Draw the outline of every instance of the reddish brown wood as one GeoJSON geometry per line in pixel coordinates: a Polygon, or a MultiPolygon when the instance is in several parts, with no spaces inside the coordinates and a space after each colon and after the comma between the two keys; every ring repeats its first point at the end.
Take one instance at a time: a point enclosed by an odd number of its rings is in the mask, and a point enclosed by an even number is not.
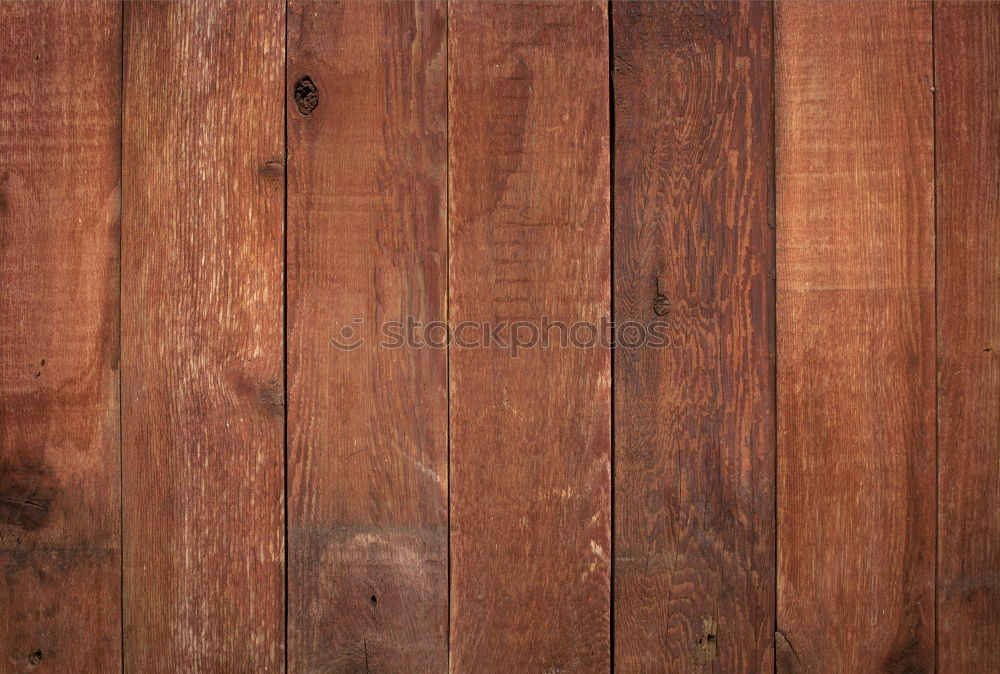
{"type": "Polygon", "coordinates": [[[935,4],[937,183],[937,243],[939,408],[938,626],[939,672],[962,674],[1000,671],[1000,514],[1000,284],[1000,30],[1000,2],[940,2],[935,4]]]}
{"type": "MultiPolygon", "coordinates": [[[[610,552],[610,361],[608,348],[558,348],[528,348],[513,358],[505,348],[451,348],[451,671],[607,672],[609,666],[610,552]]],[[[610,293],[608,59],[606,2],[465,3],[449,5],[450,282],[451,322],[542,321],[589,321],[598,326],[608,316],[610,293]]]]}
{"type": "Polygon", "coordinates": [[[255,0],[246,2],[199,2],[127,3],[125,7],[125,87],[123,161],[122,285],[125,670],[139,672],[275,672],[284,668],[284,492],[282,312],[284,2],[255,0]]]}
{"type": "Polygon", "coordinates": [[[773,670],[774,578],[774,325],[772,197],[771,6],[757,2],[614,3],[613,8],[615,124],[615,322],[663,323],[667,347],[618,348],[615,353],[616,485],[615,650],[616,672],[761,672],[773,670]]]}
{"type": "Polygon", "coordinates": [[[117,671],[120,667],[120,572],[118,378],[118,286],[120,46],[121,6],[102,2],[7,2],[0,4],[0,79],[4,85],[0,102],[0,457],[0,668],[7,672],[38,671],[65,672],[117,671]]]}
{"type": "Polygon", "coordinates": [[[440,321],[446,318],[446,8],[443,2],[292,2],[289,7],[288,99],[289,607],[289,667],[293,672],[447,672],[448,663],[447,622],[447,352],[442,349],[389,348],[380,342],[380,325],[392,321],[440,321]],[[338,349],[330,339],[351,343],[343,327],[365,342],[354,349],[338,349]]]}
{"type": "Polygon", "coordinates": [[[778,667],[779,671],[910,672],[934,669],[935,406],[934,261],[931,10],[930,3],[788,2],[776,6],[776,136],[778,388],[778,667]]]}

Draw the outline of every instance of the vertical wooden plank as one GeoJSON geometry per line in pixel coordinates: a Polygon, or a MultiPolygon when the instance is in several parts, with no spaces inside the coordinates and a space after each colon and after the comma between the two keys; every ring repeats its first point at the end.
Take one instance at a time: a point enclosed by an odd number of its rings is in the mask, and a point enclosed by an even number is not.
{"type": "Polygon", "coordinates": [[[120,499],[118,401],[118,267],[121,10],[119,4],[98,2],[7,2],[0,4],[0,82],[0,361],[0,607],[0,666],[5,671],[117,671],[120,667],[120,499]]]}
{"type": "Polygon", "coordinates": [[[393,321],[439,322],[446,318],[446,8],[443,2],[320,3],[298,0],[289,5],[288,121],[289,485],[289,667],[293,672],[443,672],[447,670],[447,350],[392,347],[380,341],[380,326],[393,321]]]}
{"type": "MultiPolygon", "coordinates": [[[[495,342],[483,348],[451,348],[451,665],[454,672],[509,671],[595,672],[608,670],[610,643],[610,350],[604,345],[582,348],[536,345],[513,355],[495,342]]],[[[581,320],[600,326],[610,310],[609,153],[607,5],[595,2],[455,3],[449,5],[450,287],[452,325],[473,322],[461,335],[467,346],[483,337],[482,321],[495,327],[522,321],[541,327],[543,317],[570,325],[581,320]]],[[[505,330],[529,340],[530,328],[505,330]]]]}
{"type": "Polygon", "coordinates": [[[931,7],[927,2],[786,2],[776,7],[776,150],[779,442],[778,487],[778,664],[780,671],[929,672],[934,666],[935,407],[934,266],[931,7]]]}
{"type": "Polygon", "coordinates": [[[771,6],[762,2],[615,3],[613,12],[615,120],[615,324],[661,322],[666,346],[629,348],[623,340],[615,351],[616,487],[615,658],[621,672],[701,671],[760,672],[773,669],[774,583],[774,322],[772,201],[771,6]]]}
{"type": "Polygon", "coordinates": [[[939,485],[938,658],[941,673],[1000,672],[1000,512],[1000,282],[1000,2],[940,2],[935,4],[937,195],[938,266],[939,485]]]}
{"type": "Polygon", "coordinates": [[[279,671],[283,665],[284,605],[284,500],[282,292],[283,236],[283,130],[284,2],[139,2],[126,4],[123,178],[122,284],[125,664],[128,671],[279,671]]]}

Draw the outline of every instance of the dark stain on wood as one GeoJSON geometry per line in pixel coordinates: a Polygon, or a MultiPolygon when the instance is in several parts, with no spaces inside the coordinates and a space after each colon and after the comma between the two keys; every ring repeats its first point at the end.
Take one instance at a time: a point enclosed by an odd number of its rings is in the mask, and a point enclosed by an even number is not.
{"type": "Polygon", "coordinates": [[[776,667],[777,671],[786,674],[794,674],[804,671],[803,666],[794,646],[784,633],[780,629],[774,634],[775,642],[775,653],[776,667]]]}
{"type": "Polygon", "coordinates": [[[41,528],[48,522],[58,490],[57,483],[43,471],[16,471],[5,467],[0,474],[0,523],[8,524],[29,531],[41,528]]]}
{"type": "Polygon", "coordinates": [[[881,670],[887,674],[923,674],[934,670],[934,662],[933,655],[927,652],[920,639],[918,632],[912,632],[906,642],[894,648],[888,654],[881,670]]]}
{"type": "Polygon", "coordinates": [[[7,184],[9,180],[9,172],[5,170],[0,175],[0,216],[6,216],[9,212],[9,207],[7,189],[7,184]]]}

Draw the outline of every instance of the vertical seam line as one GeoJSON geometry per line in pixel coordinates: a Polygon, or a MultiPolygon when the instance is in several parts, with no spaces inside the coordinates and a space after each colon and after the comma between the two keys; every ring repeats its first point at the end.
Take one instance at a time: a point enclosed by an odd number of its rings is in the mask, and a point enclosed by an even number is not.
{"type": "Polygon", "coordinates": [[[287,113],[288,35],[288,0],[284,1],[284,39],[281,99],[283,143],[282,152],[283,156],[282,253],[282,344],[283,448],[284,488],[283,492],[284,538],[284,581],[283,661],[285,673],[289,671],[289,585],[289,463],[288,438],[289,399],[288,380],[288,190],[288,117],[287,113]]]}
{"type": "Polygon", "coordinates": [[[772,669],[777,673],[777,636],[779,629],[778,616],[779,596],[778,579],[779,557],[779,417],[780,412],[778,386],[778,295],[777,272],[778,268],[777,169],[778,162],[777,151],[778,104],[777,89],[777,64],[778,58],[777,41],[777,9],[775,4],[770,4],[770,69],[771,105],[770,126],[771,142],[769,188],[769,216],[771,220],[772,277],[770,281],[771,287],[772,314],[770,318],[772,326],[772,344],[773,360],[771,368],[772,379],[773,431],[773,478],[773,565],[772,574],[773,582],[772,625],[772,669]]]}
{"type": "MultiPolygon", "coordinates": [[[[445,12],[445,148],[445,265],[446,284],[445,305],[445,321],[451,331],[451,236],[450,221],[451,203],[450,142],[451,138],[450,115],[451,92],[450,87],[451,64],[450,59],[450,0],[445,0],[444,6],[445,12]]],[[[451,401],[452,387],[451,362],[451,340],[448,340],[446,351],[446,478],[447,482],[446,491],[447,508],[446,521],[447,559],[446,582],[447,586],[446,651],[446,666],[450,673],[452,666],[452,645],[451,640],[452,618],[452,529],[451,525],[452,509],[451,401]]]]}
{"type": "Polygon", "coordinates": [[[615,369],[615,283],[615,157],[616,135],[615,115],[613,3],[609,0],[607,6],[608,57],[607,65],[608,91],[609,151],[609,304],[611,331],[609,372],[610,376],[609,412],[610,434],[609,442],[610,446],[609,535],[610,564],[609,575],[609,650],[610,670],[613,674],[615,670],[615,647],[616,559],[616,491],[615,487],[617,476],[616,464],[615,369]]]}
{"type": "Polygon", "coordinates": [[[125,560],[124,479],[124,452],[123,399],[122,392],[124,375],[123,358],[123,249],[122,245],[124,224],[124,172],[125,88],[125,59],[126,21],[125,16],[128,4],[122,0],[119,5],[120,32],[119,55],[119,146],[118,150],[119,176],[118,277],[118,423],[119,449],[119,597],[120,641],[120,671],[124,674],[126,649],[125,638],[125,560]]]}
{"type": "Polygon", "coordinates": [[[939,546],[940,524],[940,376],[939,352],[940,348],[940,333],[938,311],[938,271],[939,267],[938,248],[938,210],[937,117],[938,113],[937,98],[937,27],[936,23],[937,1],[931,0],[931,46],[932,104],[931,108],[932,152],[932,182],[934,285],[934,389],[935,393],[934,406],[934,427],[935,480],[934,499],[935,507],[934,556],[934,590],[933,613],[934,634],[933,638],[935,671],[938,671],[939,660],[938,649],[938,615],[940,550],[939,546]]]}

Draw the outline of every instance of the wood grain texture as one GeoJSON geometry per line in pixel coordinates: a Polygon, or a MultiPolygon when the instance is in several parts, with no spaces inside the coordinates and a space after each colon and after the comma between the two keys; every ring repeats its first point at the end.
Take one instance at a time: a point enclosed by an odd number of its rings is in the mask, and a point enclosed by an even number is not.
{"type": "Polygon", "coordinates": [[[778,406],[778,671],[855,672],[914,672],[934,669],[935,406],[934,267],[931,12],[930,3],[788,2],[776,6],[776,130],[778,406]]]}
{"type": "Polygon", "coordinates": [[[940,2],[935,4],[937,193],[938,375],[939,379],[938,658],[939,672],[963,674],[1000,671],[1000,108],[1000,2],[940,2]]]}
{"type": "Polygon", "coordinates": [[[125,9],[125,90],[123,156],[122,286],[125,666],[131,672],[275,672],[283,669],[284,609],[283,282],[283,134],[284,3],[276,1],[127,3],[125,9]]]}
{"type": "MultiPolygon", "coordinates": [[[[610,355],[608,347],[563,348],[553,345],[522,350],[515,359],[505,348],[451,348],[451,667],[453,672],[607,672],[610,646],[610,355]]],[[[449,5],[450,287],[452,325],[468,321],[498,322],[587,321],[599,326],[610,310],[609,152],[607,8],[606,3],[459,3],[449,5]]]]}
{"type": "Polygon", "coordinates": [[[615,124],[615,324],[661,322],[667,341],[665,348],[620,346],[615,350],[616,488],[615,647],[616,672],[761,672],[773,670],[774,581],[774,234],[770,221],[772,210],[771,6],[757,2],[630,3],[613,4],[615,124]]]}
{"type": "Polygon", "coordinates": [[[118,4],[98,2],[7,2],[0,4],[0,83],[0,411],[0,669],[5,672],[66,672],[117,671],[120,667],[120,521],[118,395],[118,283],[120,56],[121,12],[118,4]]]}
{"type": "Polygon", "coordinates": [[[446,8],[443,2],[292,2],[289,7],[288,117],[289,490],[289,667],[292,672],[445,672],[448,666],[447,397],[447,350],[390,347],[380,342],[380,326],[390,321],[443,321],[446,316],[446,8]],[[347,346],[362,338],[356,349],[336,348],[332,338],[347,346]]]}

